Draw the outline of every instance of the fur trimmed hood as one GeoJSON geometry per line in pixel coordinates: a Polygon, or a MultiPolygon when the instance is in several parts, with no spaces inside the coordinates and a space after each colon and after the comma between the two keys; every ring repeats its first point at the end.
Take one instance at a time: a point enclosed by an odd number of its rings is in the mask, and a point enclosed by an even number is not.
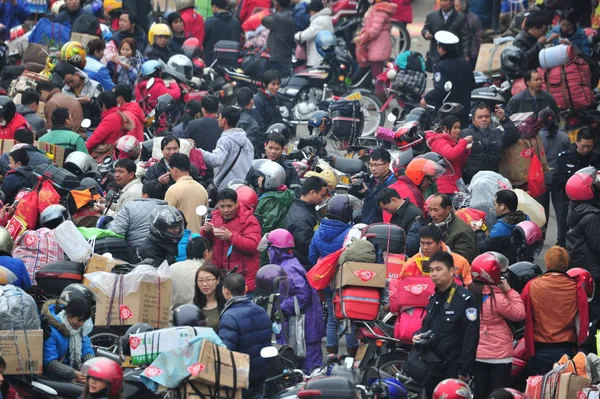
{"type": "Polygon", "coordinates": [[[44,303],[41,310],[41,315],[42,319],[46,321],[49,326],[53,327],[59,331],[64,337],[69,337],[69,332],[66,326],[57,319],[57,315],[66,307],[67,303],[59,299],[53,299],[44,303]]]}

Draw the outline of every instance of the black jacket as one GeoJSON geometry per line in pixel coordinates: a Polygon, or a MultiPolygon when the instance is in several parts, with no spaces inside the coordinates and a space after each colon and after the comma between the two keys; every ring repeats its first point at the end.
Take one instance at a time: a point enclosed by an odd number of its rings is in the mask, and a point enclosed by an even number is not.
{"type": "Polygon", "coordinates": [[[377,202],[377,195],[382,190],[389,187],[397,181],[396,177],[392,172],[382,179],[377,180],[371,176],[364,179],[367,189],[364,193],[360,192],[361,187],[356,185],[351,186],[348,192],[351,195],[363,200],[363,205],[361,211],[361,222],[367,224],[378,223],[383,221],[383,214],[377,202]]]}
{"type": "Polygon", "coordinates": [[[126,38],[133,38],[136,42],[137,46],[137,50],[143,55],[148,44],[148,39],[146,33],[138,26],[136,26],[133,33],[124,32],[120,31],[116,32],[112,37],[113,42],[114,41],[118,48],[122,40],[126,38]]]}
{"type": "Polygon", "coordinates": [[[570,256],[570,267],[583,267],[591,273],[592,277],[596,279],[600,277],[600,209],[588,203],[582,202],[570,202],[567,219],[568,230],[566,234],[566,247],[570,256]]]}
{"type": "Polygon", "coordinates": [[[283,121],[279,108],[280,104],[276,96],[271,96],[262,90],[255,95],[254,100],[255,104],[254,113],[255,119],[259,126],[261,132],[266,132],[270,126],[276,123],[282,123],[283,121]]]}
{"type": "Polygon", "coordinates": [[[270,31],[267,41],[267,46],[271,56],[270,61],[282,63],[291,63],[293,54],[296,46],[294,35],[296,31],[296,26],[293,19],[292,10],[286,9],[265,17],[262,21],[262,25],[270,31]]]}
{"type": "Polygon", "coordinates": [[[576,144],[572,144],[572,148],[558,154],[557,166],[552,180],[553,190],[564,191],[567,180],[576,172],[581,169],[588,166],[593,166],[596,168],[600,168],[600,153],[594,150],[586,156],[579,154],[576,149],[576,144]]]}
{"type": "Polygon", "coordinates": [[[415,220],[419,217],[423,216],[423,212],[415,205],[411,203],[409,199],[405,199],[403,205],[393,214],[391,219],[391,223],[399,226],[407,233],[415,220]]]}
{"type": "Polygon", "coordinates": [[[248,138],[254,146],[255,152],[255,158],[259,158],[264,151],[265,137],[258,124],[254,117],[254,113],[252,111],[245,108],[241,108],[240,114],[240,118],[236,127],[244,130],[248,138]]]}
{"type": "Polygon", "coordinates": [[[62,11],[55,17],[54,22],[71,25],[71,28],[74,24],[77,18],[83,14],[88,14],[87,12],[82,9],[84,8],[80,8],[74,13],[71,12],[66,9],[62,11]]]}
{"type": "MultiPolygon", "coordinates": [[[[286,159],[285,155],[282,155],[276,162],[283,167],[286,173],[286,179],[285,184],[290,190],[294,191],[297,198],[301,195],[301,182],[297,172],[292,162],[286,159]]],[[[257,179],[258,177],[255,172],[253,167],[251,168],[248,173],[245,179],[248,184],[252,186],[255,190],[259,190],[257,179]]]]}
{"type": "MultiPolygon", "coordinates": [[[[143,179],[143,183],[151,181],[158,181],[158,178],[166,173],[168,169],[165,161],[163,157],[160,162],[150,167],[146,172],[146,174],[143,179]]],[[[207,184],[204,180],[199,174],[197,168],[192,163],[190,166],[190,174],[194,180],[201,184],[206,188],[207,184]]],[[[164,193],[172,186],[175,182],[171,176],[169,182],[165,185],[163,185],[164,193]]]]}
{"type": "Polygon", "coordinates": [[[151,235],[150,234],[143,242],[137,250],[137,256],[142,261],[146,259],[153,259],[155,267],[159,267],[165,259],[170,266],[171,265],[176,262],[176,258],[178,254],[178,243],[172,244],[166,243],[162,240],[151,235]]]}
{"type": "Polygon", "coordinates": [[[0,187],[1,191],[4,193],[6,198],[4,202],[6,204],[12,204],[14,201],[16,196],[20,190],[27,188],[33,188],[37,180],[37,179],[33,174],[32,168],[28,166],[21,166],[14,170],[9,171],[4,178],[0,187]]]}
{"type": "Polygon", "coordinates": [[[537,39],[532,36],[523,29],[516,37],[512,45],[517,47],[522,50],[525,56],[527,63],[526,70],[536,69],[540,66],[539,61],[539,54],[541,50],[545,47],[545,44],[540,43],[537,39]]]}
{"type": "Polygon", "coordinates": [[[559,111],[557,104],[552,95],[548,92],[542,91],[540,95],[534,99],[534,98],[527,88],[510,99],[505,109],[507,115],[511,115],[516,113],[533,112],[536,116],[542,110],[547,107],[553,110],[556,115],[558,115],[559,111]]]}
{"type": "Polygon", "coordinates": [[[447,81],[452,82],[452,89],[446,101],[460,103],[464,108],[460,115],[468,115],[471,108],[471,93],[475,86],[475,80],[469,62],[465,59],[457,54],[448,53],[441,57],[434,68],[434,88],[426,94],[425,99],[427,103],[434,106],[438,109],[443,105],[444,99],[448,94],[443,87],[447,81]]]}
{"type": "Polygon", "coordinates": [[[182,54],[182,46],[185,41],[189,38],[194,37],[190,34],[184,32],[183,34],[178,36],[174,35],[171,38],[168,45],[171,50],[174,54],[182,54]]]}
{"type": "Polygon", "coordinates": [[[144,57],[150,60],[161,60],[165,63],[167,63],[170,57],[174,55],[173,51],[171,49],[168,45],[163,48],[161,48],[155,45],[152,45],[145,48],[144,57]]]}
{"type": "MultiPolygon", "coordinates": [[[[441,10],[431,12],[427,16],[422,32],[423,38],[428,31],[432,36],[439,31],[445,30],[454,34],[460,39],[459,46],[460,55],[469,56],[471,52],[471,40],[469,32],[469,28],[466,22],[464,15],[455,11],[449,16],[447,21],[445,21],[441,10]]],[[[437,63],[440,57],[437,48],[437,42],[434,37],[430,41],[429,57],[433,67],[437,63]]],[[[471,71],[470,66],[468,71],[471,71]]]]}
{"type": "Polygon", "coordinates": [[[504,131],[496,128],[491,128],[483,131],[473,126],[471,126],[461,132],[461,137],[473,136],[473,146],[471,150],[471,154],[463,168],[463,179],[468,184],[477,172],[483,170],[498,172],[499,163],[503,149],[517,142],[520,138],[520,133],[512,121],[507,116],[502,123],[504,131]]]}
{"type": "Polygon", "coordinates": [[[319,222],[320,218],[316,210],[315,206],[308,203],[296,197],[293,205],[291,206],[283,223],[284,228],[293,234],[295,246],[294,254],[305,268],[309,269],[311,265],[308,259],[310,243],[311,243],[315,229],[319,222]]]}
{"type": "Polygon", "coordinates": [[[214,58],[214,47],[217,42],[221,40],[226,40],[240,42],[242,31],[240,23],[229,11],[215,13],[213,16],[206,19],[205,24],[205,33],[203,46],[204,50],[203,57],[206,65],[212,65],[214,58]]]}
{"type": "Polygon", "coordinates": [[[194,140],[197,148],[203,149],[208,152],[211,152],[215,150],[217,142],[221,136],[223,130],[219,127],[217,119],[213,117],[202,117],[202,118],[190,121],[183,134],[182,138],[190,138],[194,140]]]}

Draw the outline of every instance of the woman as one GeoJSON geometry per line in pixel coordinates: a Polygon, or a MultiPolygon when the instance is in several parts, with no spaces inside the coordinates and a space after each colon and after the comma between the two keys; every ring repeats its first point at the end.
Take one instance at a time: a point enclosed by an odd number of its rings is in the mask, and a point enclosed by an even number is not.
{"type": "Polygon", "coordinates": [[[84,71],[88,76],[91,79],[100,83],[104,91],[110,91],[115,87],[110,75],[109,71],[106,65],[102,64],[101,60],[103,59],[106,46],[103,40],[99,39],[92,39],[87,45],[87,56],[84,71]]]}
{"type": "Polygon", "coordinates": [[[200,101],[195,100],[191,100],[185,104],[184,113],[181,118],[181,122],[173,128],[173,134],[175,137],[182,138],[186,129],[188,124],[193,120],[198,119],[202,117],[202,107],[200,101]]]}
{"type": "Polygon", "coordinates": [[[445,174],[440,177],[436,181],[439,193],[452,195],[458,191],[456,183],[462,176],[462,168],[465,165],[470,154],[470,146],[473,142],[473,136],[468,136],[464,138],[460,138],[461,132],[461,124],[457,116],[452,115],[448,115],[442,121],[442,133],[431,132],[426,135],[426,141],[431,150],[445,158],[450,162],[454,170],[454,174],[445,174]]]}
{"type": "Polygon", "coordinates": [[[197,270],[195,281],[195,294],[192,302],[201,309],[206,317],[207,325],[217,331],[219,324],[220,314],[224,308],[226,301],[223,296],[220,284],[220,273],[216,266],[211,264],[205,264],[197,270]]]}
{"type": "Polygon", "coordinates": [[[86,382],[86,376],[79,371],[84,362],[94,357],[94,353],[88,335],[92,330],[93,324],[87,320],[91,320],[92,310],[88,302],[82,298],[74,298],[67,304],[60,300],[52,300],[45,303],[42,309],[42,322],[44,326],[43,361],[45,375],[66,380],[75,380],[82,384],[86,382]]]}
{"type": "Polygon", "coordinates": [[[182,46],[185,40],[193,36],[190,32],[185,32],[185,25],[180,13],[178,12],[173,12],[168,15],[167,20],[169,26],[171,30],[173,35],[169,43],[169,47],[173,53],[178,54],[182,54],[182,46]]]}
{"type": "Polygon", "coordinates": [[[131,38],[126,38],[121,41],[119,48],[119,56],[115,56],[109,61],[107,66],[113,75],[116,76],[116,84],[125,84],[129,86],[134,87],[136,80],[140,74],[144,58],[142,54],[137,49],[137,42],[131,38]]]}
{"type": "Polygon", "coordinates": [[[195,237],[188,241],[186,248],[186,254],[187,260],[175,263],[170,267],[173,284],[172,309],[174,309],[181,305],[192,303],[195,295],[195,277],[199,268],[211,260],[212,254],[208,241],[202,237],[195,237]]]}
{"type": "Polygon", "coordinates": [[[586,55],[590,55],[592,53],[589,39],[582,27],[577,24],[579,15],[573,11],[561,13],[560,24],[553,28],[548,35],[548,41],[554,45],[565,44],[571,44],[586,55]]]}
{"type": "Polygon", "coordinates": [[[62,79],[64,85],[61,91],[65,94],[78,100],[82,107],[84,118],[90,119],[92,123],[91,127],[96,127],[99,123],[101,119],[101,111],[96,101],[102,89],[99,83],[91,79],[82,71],[76,68],[72,65],[66,62],[61,62],[54,68],[54,72],[62,79]]]}
{"type": "Polygon", "coordinates": [[[501,269],[508,267],[508,259],[499,253],[493,252],[487,252],[474,259],[471,272],[473,277],[473,282],[468,289],[479,297],[481,302],[480,319],[480,337],[485,337],[479,341],[476,357],[474,398],[486,398],[492,391],[507,386],[509,381],[512,367],[513,339],[512,331],[508,322],[519,322],[525,319],[525,306],[518,292],[512,289],[506,280],[501,280],[501,269]]]}
{"type": "Polygon", "coordinates": [[[295,34],[296,41],[300,43],[305,43],[306,47],[307,66],[312,67],[318,67],[321,65],[322,57],[317,50],[315,40],[318,33],[322,31],[327,31],[334,32],[332,18],[332,12],[330,8],[324,8],[323,2],[320,0],[313,0],[305,7],[310,16],[310,26],[306,29],[295,34]]]}
{"type": "Polygon", "coordinates": [[[107,358],[99,357],[86,361],[82,367],[83,372],[87,378],[84,388],[84,393],[80,399],[91,399],[95,398],[108,399],[123,399],[123,372],[119,363],[107,358]]]}

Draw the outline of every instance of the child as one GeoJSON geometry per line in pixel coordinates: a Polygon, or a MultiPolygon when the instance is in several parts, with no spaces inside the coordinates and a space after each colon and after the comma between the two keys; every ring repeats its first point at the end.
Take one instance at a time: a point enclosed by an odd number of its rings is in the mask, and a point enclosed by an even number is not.
{"type": "Polygon", "coordinates": [[[261,131],[266,131],[272,125],[276,123],[282,123],[283,121],[279,108],[280,105],[277,98],[277,92],[281,84],[281,80],[279,72],[274,70],[267,70],[263,76],[263,88],[255,95],[255,111],[256,121],[259,125],[261,131]]]}
{"type": "Polygon", "coordinates": [[[100,357],[89,360],[82,365],[82,373],[87,376],[83,394],[81,399],[103,398],[104,399],[123,399],[122,389],[123,385],[123,373],[120,365],[111,359],[100,357]]]}
{"type": "Polygon", "coordinates": [[[135,40],[131,38],[126,38],[122,40],[119,49],[119,56],[114,56],[108,64],[108,68],[116,78],[116,84],[125,84],[131,87],[133,87],[138,76],[143,62],[143,56],[137,49],[137,44],[135,40]]]}
{"type": "Polygon", "coordinates": [[[24,188],[32,188],[30,183],[32,179],[32,168],[28,166],[29,161],[29,157],[25,149],[19,148],[11,151],[9,155],[9,169],[0,187],[1,191],[6,195],[6,203],[13,203],[18,192],[24,188]]]}

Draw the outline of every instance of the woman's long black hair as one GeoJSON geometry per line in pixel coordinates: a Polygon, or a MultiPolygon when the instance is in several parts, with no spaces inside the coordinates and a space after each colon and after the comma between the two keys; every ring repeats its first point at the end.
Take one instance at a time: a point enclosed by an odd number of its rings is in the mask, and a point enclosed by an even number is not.
{"type": "Polygon", "coordinates": [[[222,286],[221,275],[217,267],[218,266],[208,263],[200,267],[197,272],[194,280],[195,286],[194,304],[202,310],[207,304],[207,298],[200,289],[197,282],[199,272],[206,272],[212,274],[215,278],[219,280],[215,291],[219,312],[224,308],[226,301],[222,293],[222,286]]]}

